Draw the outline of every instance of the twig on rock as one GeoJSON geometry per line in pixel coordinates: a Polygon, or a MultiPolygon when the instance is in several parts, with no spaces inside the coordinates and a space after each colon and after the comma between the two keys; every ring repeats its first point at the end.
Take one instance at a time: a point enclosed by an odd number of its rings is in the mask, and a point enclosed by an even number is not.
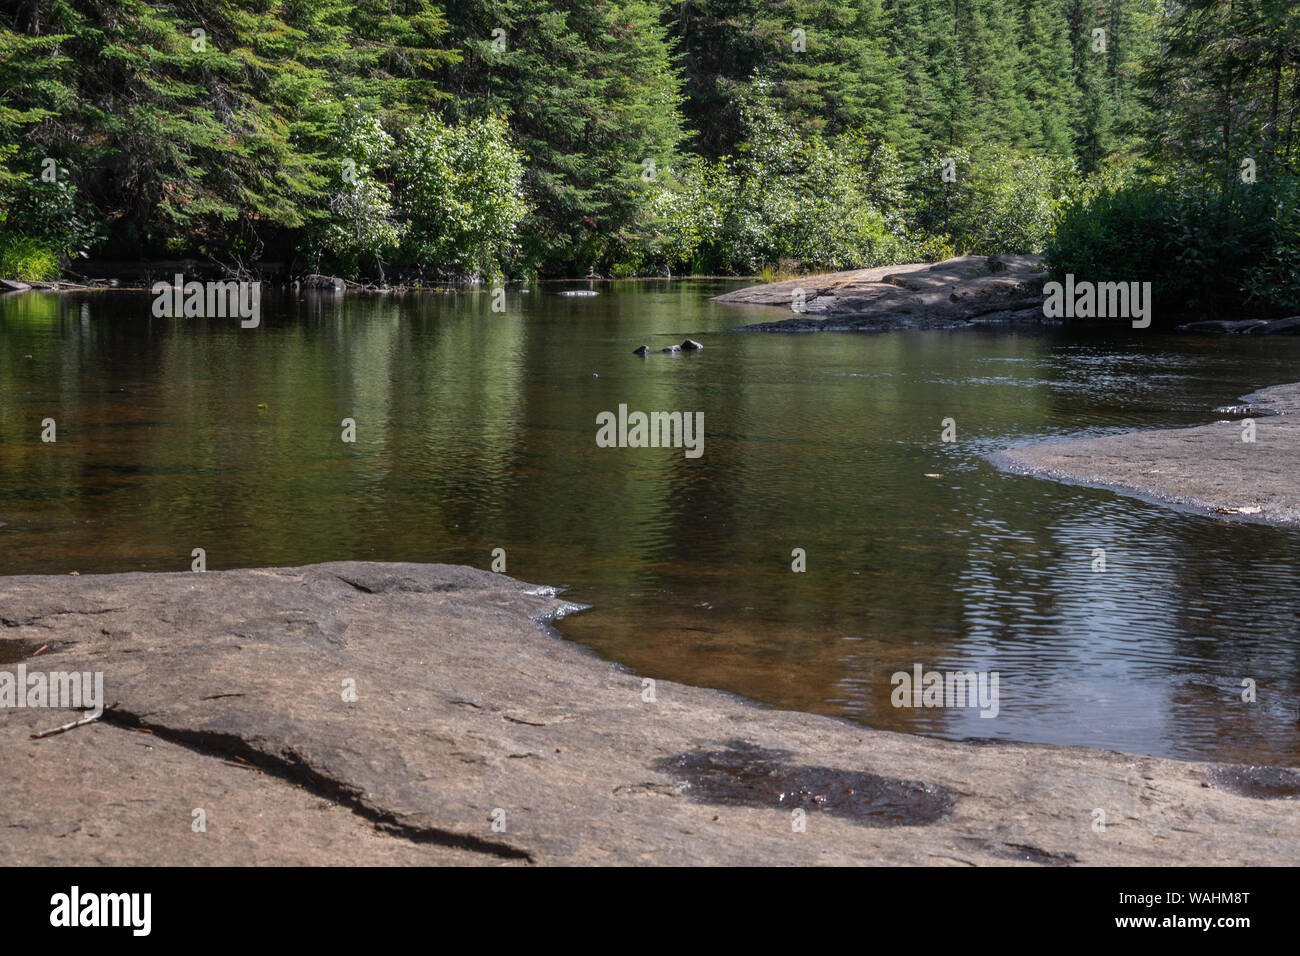
{"type": "Polygon", "coordinates": [[[102,715],[102,713],[86,717],[49,730],[31,734],[31,739],[38,739],[62,733],[90,723],[99,720],[102,715]]]}

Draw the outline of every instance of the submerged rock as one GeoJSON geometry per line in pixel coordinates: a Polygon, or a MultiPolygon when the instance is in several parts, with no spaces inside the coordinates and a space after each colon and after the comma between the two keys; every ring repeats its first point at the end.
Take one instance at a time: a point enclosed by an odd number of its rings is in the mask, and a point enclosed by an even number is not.
{"type": "Polygon", "coordinates": [[[1179,326],[1177,330],[1181,332],[1220,334],[1277,335],[1293,335],[1300,334],[1300,315],[1276,319],[1210,320],[1192,322],[1179,326]]]}
{"type": "Polygon", "coordinates": [[[1300,316],[1294,316],[1270,321],[1264,326],[1254,330],[1254,334],[1273,335],[1279,334],[1292,335],[1300,335],[1300,316]]]}
{"type": "Polygon", "coordinates": [[[681,346],[673,345],[659,350],[663,353],[680,353],[682,350],[681,346]]]}
{"type": "Polygon", "coordinates": [[[648,346],[643,345],[636,348],[633,352],[633,354],[643,357],[647,356],[650,352],[648,346]]]}
{"type": "Polygon", "coordinates": [[[680,348],[685,351],[694,350],[701,350],[705,347],[703,345],[691,339],[687,339],[681,344],[680,348]]]}

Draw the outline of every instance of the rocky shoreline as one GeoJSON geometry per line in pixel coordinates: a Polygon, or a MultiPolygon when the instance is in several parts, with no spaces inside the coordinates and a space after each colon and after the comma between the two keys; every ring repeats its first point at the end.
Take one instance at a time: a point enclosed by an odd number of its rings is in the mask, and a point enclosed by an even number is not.
{"type": "MultiPolygon", "coordinates": [[[[863,332],[955,329],[991,326],[1062,326],[1065,320],[1044,315],[1044,291],[1047,275],[1040,255],[1003,255],[995,256],[961,256],[935,264],[921,263],[843,271],[750,286],[714,297],[714,301],[733,306],[761,306],[789,310],[793,317],[752,323],[738,327],[734,331],[791,333],[833,331],[863,332]]],[[[1281,318],[1235,318],[1191,322],[1176,326],[1178,332],[1219,335],[1300,335],[1300,315],[1281,318]]],[[[1113,319],[1072,320],[1102,326],[1115,324],[1113,319]]]]}
{"type": "Polygon", "coordinates": [[[923,263],[845,271],[747,287],[715,297],[714,301],[734,305],[757,305],[781,307],[796,313],[792,318],[754,323],[740,327],[737,331],[788,332],[948,329],[997,322],[1047,322],[1042,313],[1042,292],[1046,278],[1041,255],[1006,255],[1002,256],[962,256],[934,264],[923,263]]]}
{"type": "Polygon", "coordinates": [[[1300,489],[1296,479],[1300,472],[1300,383],[1270,387],[1242,398],[1243,404],[1215,410],[1233,418],[1188,428],[1162,429],[1012,448],[992,457],[994,462],[1015,472],[1110,489],[1204,513],[1300,528],[1300,489]]]}
{"type": "Polygon", "coordinates": [[[960,743],[872,730],[842,720],[764,708],[729,695],[631,673],[559,638],[547,623],[577,609],[550,590],[475,569],[454,566],[341,562],[303,567],[186,573],[0,577],[0,670],[102,671],[107,705],[100,720],[51,736],[31,736],[68,720],[67,710],[0,709],[0,767],[10,784],[3,814],[8,862],[28,864],[595,864],[1252,865],[1290,862],[1300,854],[1300,775],[1293,769],[1232,767],[1054,746],[960,743]]]}

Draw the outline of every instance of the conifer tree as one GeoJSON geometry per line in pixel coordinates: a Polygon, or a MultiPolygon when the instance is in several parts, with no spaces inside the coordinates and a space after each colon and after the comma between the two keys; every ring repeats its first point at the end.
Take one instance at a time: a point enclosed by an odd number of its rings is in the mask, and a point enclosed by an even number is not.
{"type": "Polygon", "coordinates": [[[445,88],[456,97],[455,110],[465,119],[495,110],[505,117],[528,158],[527,186],[535,210],[520,236],[525,255],[547,271],[592,268],[604,262],[615,248],[633,239],[646,196],[646,181],[672,166],[683,134],[680,110],[680,84],[657,3],[590,0],[500,0],[470,0],[448,6],[452,37],[460,41],[463,60],[445,73],[445,88]]]}

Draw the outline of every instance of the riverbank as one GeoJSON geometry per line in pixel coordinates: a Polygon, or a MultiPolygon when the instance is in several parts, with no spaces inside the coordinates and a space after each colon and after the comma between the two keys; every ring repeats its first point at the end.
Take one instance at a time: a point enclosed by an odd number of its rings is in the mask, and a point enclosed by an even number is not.
{"type": "MultiPolygon", "coordinates": [[[[105,278],[84,278],[80,281],[65,279],[46,281],[8,279],[0,277],[0,294],[31,292],[77,292],[100,291],[151,292],[157,282],[174,284],[177,274],[187,279],[201,281],[237,281],[230,273],[212,267],[200,268],[180,264],[166,267],[173,270],[162,275],[155,269],[149,272],[131,271],[121,277],[105,278]]],[[[253,279],[267,287],[293,291],[356,292],[373,292],[394,293],[435,289],[440,291],[462,287],[482,289],[482,279],[449,280],[439,283],[413,284],[379,284],[362,283],[333,276],[306,274],[293,279],[273,278],[253,279]]]]}
{"type": "Polygon", "coordinates": [[[1195,427],[1134,432],[1091,439],[1032,445],[1010,449],[994,457],[995,462],[1016,472],[1110,489],[1206,513],[1300,528],[1300,490],[1295,479],[1300,472],[1300,383],[1269,387],[1242,399],[1243,404],[1216,410],[1233,418],[1195,427]]]}
{"type": "MultiPolygon", "coordinates": [[[[961,256],[935,264],[917,263],[812,275],[777,282],[757,284],[716,296],[713,300],[726,305],[775,307],[795,313],[792,317],[748,324],[734,330],[750,332],[781,332],[945,330],[986,326],[1062,326],[1063,318],[1045,316],[1044,289],[1047,277],[1041,255],[1001,255],[997,256],[961,256]]],[[[1176,326],[1176,331],[1196,334],[1266,336],[1300,334],[1300,316],[1259,318],[1247,317],[1189,322],[1176,326]]],[[[1081,324],[1113,323],[1113,318],[1073,319],[1081,324]]],[[[1121,328],[1129,329],[1129,321],[1124,318],[1121,328]]]]}
{"type": "MultiPolygon", "coordinates": [[[[259,282],[264,289],[297,292],[398,294],[418,292],[456,293],[461,292],[487,292],[500,287],[478,276],[415,278],[386,283],[360,282],[331,275],[301,274],[289,279],[259,275],[249,280],[259,282]]],[[[229,282],[238,280],[226,271],[211,267],[197,268],[187,264],[168,265],[165,273],[156,268],[148,270],[128,270],[121,277],[105,278],[60,279],[48,281],[22,280],[0,277],[0,296],[30,292],[80,292],[101,291],[152,292],[155,282],[174,284],[177,275],[195,281],[229,282]]],[[[572,276],[541,279],[515,279],[502,284],[507,288],[520,288],[526,292],[530,286],[538,287],[619,282],[656,282],[689,279],[714,279],[735,280],[734,276],[641,276],[613,279],[603,276],[572,276]]]]}
{"type": "Polygon", "coordinates": [[[30,735],[68,722],[66,710],[0,709],[0,769],[10,783],[3,815],[9,862],[53,864],[367,864],[772,864],[853,863],[948,865],[1256,865],[1293,860],[1300,851],[1299,800],[1300,780],[1295,770],[1188,763],[1079,748],[952,742],[886,732],[815,715],[770,710],[722,693],[630,673],[547,631],[546,623],[577,609],[548,590],[463,566],[347,563],[290,568],[187,573],[0,577],[0,671],[102,671],[107,708],[99,721],[36,740],[30,735]]]}

